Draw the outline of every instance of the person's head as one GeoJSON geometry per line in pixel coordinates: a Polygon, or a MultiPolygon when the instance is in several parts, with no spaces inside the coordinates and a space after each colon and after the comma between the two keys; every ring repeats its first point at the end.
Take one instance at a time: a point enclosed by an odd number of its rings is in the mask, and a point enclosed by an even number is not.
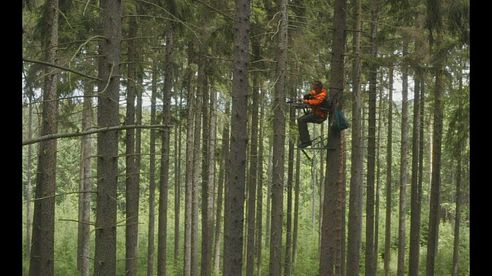
{"type": "Polygon", "coordinates": [[[317,80],[313,82],[312,85],[312,89],[316,91],[318,93],[320,93],[323,87],[322,83],[320,82],[322,81],[317,80]]]}

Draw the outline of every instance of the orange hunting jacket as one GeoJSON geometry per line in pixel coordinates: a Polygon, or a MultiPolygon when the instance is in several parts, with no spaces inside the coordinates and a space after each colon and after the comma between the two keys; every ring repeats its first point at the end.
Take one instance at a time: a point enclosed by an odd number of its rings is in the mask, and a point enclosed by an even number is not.
{"type": "Polygon", "coordinates": [[[302,101],[307,104],[312,105],[312,110],[314,114],[318,115],[324,119],[326,119],[327,115],[327,111],[313,106],[320,105],[323,102],[327,96],[327,92],[325,88],[322,88],[321,92],[318,95],[315,90],[312,90],[308,93],[314,97],[311,99],[306,99],[302,101]]]}

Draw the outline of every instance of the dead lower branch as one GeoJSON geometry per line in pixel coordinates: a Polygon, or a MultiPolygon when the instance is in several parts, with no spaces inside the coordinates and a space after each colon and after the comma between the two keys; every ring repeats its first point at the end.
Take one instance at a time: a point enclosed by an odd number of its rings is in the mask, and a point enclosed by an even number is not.
{"type": "Polygon", "coordinates": [[[60,138],[77,137],[97,133],[108,131],[128,129],[143,129],[158,128],[162,128],[171,127],[171,125],[124,125],[122,126],[114,126],[94,129],[86,131],[80,132],[71,133],[57,134],[51,134],[39,137],[34,139],[23,141],[22,144],[23,146],[26,145],[37,143],[44,141],[56,139],[60,138]]]}
{"type": "Polygon", "coordinates": [[[42,61],[32,60],[27,58],[23,58],[23,61],[40,64],[56,68],[66,71],[74,73],[94,80],[100,80],[98,81],[102,80],[96,77],[87,75],[78,71],[68,68],[57,65],[50,63],[42,61]]]}

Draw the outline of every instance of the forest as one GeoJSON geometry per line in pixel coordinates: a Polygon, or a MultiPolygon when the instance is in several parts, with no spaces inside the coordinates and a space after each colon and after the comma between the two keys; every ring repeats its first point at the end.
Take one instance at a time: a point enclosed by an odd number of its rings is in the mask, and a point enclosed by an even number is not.
{"type": "Polygon", "coordinates": [[[90,275],[279,276],[470,275],[470,2],[466,0],[98,0],[22,0],[22,104],[22,130],[22,275],[90,275]],[[330,103],[321,120],[307,123],[309,146],[303,140],[302,118],[316,114],[315,104],[307,104],[310,98],[321,95],[330,103]],[[316,80],[322,83],[323,90],[315,90],[316,80]]]}

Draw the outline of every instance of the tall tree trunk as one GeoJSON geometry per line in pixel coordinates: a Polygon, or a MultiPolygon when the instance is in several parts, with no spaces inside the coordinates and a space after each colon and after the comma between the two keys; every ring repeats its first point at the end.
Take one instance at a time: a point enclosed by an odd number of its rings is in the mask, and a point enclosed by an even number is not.
{"type": "MultiPolygon", "coordinates": [[[[90,209],[92,186],[91,175],[91,166],[92,144],[90,136],[82,136],[81,141],[81,155],[80,178],[81,178],[79,186],[79,220],[80,222],[78,226],[78,251],[77,263],[78,270],[82,276],[89,276],[89,268],[90,230],[90,209]]],[[[82,116],[82,130],[85,131],[90,129],[93,125],[92,99],[94,86],[91,82],[86,82],[84,89],[84,98],[82,116]]]]}
{"type": "Polygon", "coordinates": [[[287,29],[288,23],[287,0],[281,0],[278,2],[279,18],[280,22],[278,35],[276,52],[277,56],[276,72],[277,80],[275,87],[273,106],[272,111],[275,115],[273,119],[273,156],[272,160],[273,164],[272,171],[272,197],[270,249],[269,275],[274,276],[280,276],[282,260],[281,256],[282,242],[282,228],[284,169],[285,149],[284,151],[285,137],[285,116],[286,112],[285,101],[285,92],[287,85],[287,58],[288,34],[287,29]]]}
{"type": "MultiPolygon", "coordinates": [[[[455,146],[455,159],[457,163],[456,166],[456,205],[455,209],[454,230],[453,253],[452,276],[457,276],[459,271],[459,251],[461,211],[462,207],[462,176],[461,178],[462,170],[462,154],[464,146],[465,140],[459,138],[455,146]]],[[[466,129],[463,125],[463,106],[460,95],[458,96],[460,100],[458,104],[458,130],[463,131],[466,129]]],[[[458,91],[462,93],[462,78],[460,75],[459,84],[459,89],[458,91]]]]}
{"type": "MultiPolygon", "coordinates": [[[[149,151],[150,153],[149,160],[150,158],[149,165],[149,214],[148,237],[147,265],[147,276],[153,276],[154,258],[154,246],[155,212],[155,150],[156,130],[151,128],[150,137],[150,147],[149,151]]],[[[157,124],[156,113],[157,82],[158,77],[157,72],[157,63],[156,59],[153,60],[152,69],[151,104],[151,111],[150,120],[152,125],[157,124]]]]}
{"type": "Polygon", "coordinates": [[[443,120],[443,101],[442,96],[444,88],[444,77],[443,56],[445,55],[444,50],[441,49],[442,33],[438,31],[436,40],[435,49],[436,58],[435,69],[434,105],[433,122],[432,151],[432,174],[431,183],[429,225],[429,230],[427,248],[426,273],[427,276],[434,275],[434,268],[438,245],[439,222],[440,198],[440,190],[441,182],[440,178],[441,174],[441,151],[443,120]]]}
{"type": "MultiPolygon", "coordinates": [[[[318,234],[319,234],[318,238],[319,246],[318,244],[319,253],[321,250],[321,234],[322,230],[323,212],[324,192],[325,188],[324,181],[325,181],[324,177],[324,170],[322,169],[320,170],[316,168],[324,168],[325,165],[323,156],[320,156],[319,161],[319,165],[313,165],[312,169],[314,173],[315,178],[319,172],[319,177],[314,186],[313,192],[314,194],[316,189],[319,181],[319,191],[318,189],[319,197],[319,217],[318,234]]],[[[325,123],[320,124],[320,130],[319,135],[322,136],[324,135],[324,127],[325,123]]],[[[314,227],[315,219],[314,209],[315,207],[315,198],[313,196],[313,225],[314,227]]],[[[316,128],[314,132],[316,133],[316,128]]],[[[314,163],[315,159],[313,158],[314,163]]]]}
{"type": "Polygon", "coordinates": [[[261,105],[260,111],[259,126],[259,134],[258,143],[259,143],[257,168],[258,178],[258,184],[256,206],[256,239],[255,243],[256,249],[256,276],[261,276],[262,250],[262,231],[263,197],[263,153],[264,149],[263,142],[263,123],[265,115],[264,112],[264,106],[265,92],[260,90],[261,95],[259,96],[261,105]]]}
{"type": "Polygon", "coordinates": [[[250,4],[250,0],[236,0],[236,10],[234,26],[235,31],[234,35],[232,95],[231,128],[231,139],[230,150],[228,159],[229,165],[228,181],[226,187],[224,223],[224,264],[223,275],[241,275],[243,258],[242,254],[243,240],[244,202],[246,159],[247,141],[248,143],[247,130],[248,113],[247,106],[247,96],[249,88],[248,79],[249,55],[249,41],[248,37],[249,33],[250,4]]]}
{"type": "Polygon", "coordinates": [[[293,270],[295,268],[297,252],[298,248],[298,241],[299,209],[300,186],[300,149],[297,149],[296,152],[295,176],[294,197],[295,206],[294,209],[294,215],[293,238],[292,261],[293,270]]]}
{"type": "Polygon", "coordinates": [[[434,125],[433,121],[434,121],[433,115],[430,111],[428,117],[429,132],[428,145],[429,152],[428,157],[428,181],[429,185],[427,185],[427,192],[426,203],[430,203],[430,196],[432,179],[433,161],[433,142],[434,132],[433,127],[434,129],[434,125]]]}
{"type": "MultiPolygon", "coordinates": [[[[456,203],[454,227],[453,255],[452,272],[452,276],[457,276],[459,271],[458,268],[459,262],[459,245],[460,231],[461,199],[462,195],[461,186],[461,181],[462,183],[461,176],[462,167],[461,154],[461,146],[459,146],[458,153],[456,157],[457,162],[456,169],[456,203]]],[[[460,107],[461,109],[461,104],[460,107]]]]}
{"type": "Polygon", "coordinates": [[[199,195],[200,169],[202,165],[200,161],[201,139],[201,131],[203,128],[201,123],[202,111],[201,109],[202,105],[202,97],[203,89],[200,87],[203,83],[200,77],[206,77],[200,72],[202,68],[198,68],[196,95],[194,118],[194,140],[193,167],[194,171],[193,176],[192,194],[191,201],[192,199],[191,210],[191,261],[191,275],[198,275],[199,266],[198,265],[199,260],[198,251],[199,242],[198,231],[198,220],[199,206],[198,208],[199,195]]]}
{"type": "Polygon", "coordinates": [[[347,162],[346,151],[346,141],[343,135],[342,145],[344,150],[342,156],[343,162],[342,167],[343,165],[342,180],[342,184],[341,198],[343,199],[341,205],[342,210],[341,211],[341,219],[342,223],[341,228],[341,240],[340,244],[341,248],[340,253],[340,275],[345,276],[346,274],[346,246],[347,242],[346,238],[347,234],[347,222],[346,218],[347,206],[346,202],[347,198],[346,183],[346,172],[347,174],[346,167],[347,162]]]}
{"type": "MultiPolygon", "coordinates": [[[[424,136],[424,128],[425,128],[424,124],[425,114],[424,115],[425,107],[425,78],[423,72],[421,77],[420,92],[420,132],[419,136],[420,138],[419,145],[419,149],[420,155],[419,153],[418,182],[418,194],[419,196],[417,200],[417,209],[418,211],[416,220],[418,221],[418,225],[416,227],[418,231],[415,235],[420,236],[421,215],[421,211],[423,190],[423,184],[424,152],[425,141],[424,136]]],[[[420,253],[420,247],[418,251],[420,253]]],[[[416,270],[419,271],[418,267],[416,270]]]]}
{"type": "Polygon", "coordinates": [[[412,167],[411,190],[411,214],[409,256],[409,276],[418,276],[420,241],[420,205],[419,198],[420,200],[419,187],[419,163],[420,157],[423,153],[419,151],[420,136],[420,92],[421,79],[422,74],[418,68],[416,74],[414,89],[413,123],[412,144],[412,167]]]}
{"type": "MultiPolygon", "coordinates": [[[[41,142],[39,147],[38,162],[33,220],[32,239],[29,272],[29,276],[38,275],[54,275],[54,246],[55,202],[54,196],[56,189],[56,160],[57,144],[56,140],[48,140],[50,141],[41,142]]],[[[45,75],[44,79],[41,134],[40,136],[57,133],[57,115],[58,111],[57,92],[57,74],[52,71],[52,68],[47,67],[44,71],[45,75]]],[[[47,37],[43,45],[46,62],[56,64],[56,53],[58,42],[58,0],[51,0],[46,3],[47,28],[48,32],[47,37]]]]}
{"type": "MultiPolygon", "coordinates": [[[[376,156],[375,152],[376,132],[376,108],[377,86],[377,77],[378,65],[374,62],[369,67],[369,100],[368,127],[367,180],[366,222],[366,228],[365,275],[368,276],[372,276],[376,274],[376,261],[374,249],[374,198],[375,168],[375,160],[376,156]]],[[[377,30],[379,7],[379,0],[371,0],[371,49],[370,54],[373,59],[376,59],[378,54],[378,48],[376,39],[377,35],[377,30]]]]}
{"type": "MultiPolygon", "coordinates": [[[[397,274],[399,276],[403,276],[405,271],[405,266],[404,262],[405,258],[406,226],[406,188],[407,184],[408,148],[408,70],[406,65],[402,65],[402,104],[401,139],[401,146],[400,177],[399,214],[398,237],[398,251],[397,274]]],[[[404,37],[403,46],[403,57],[406,57],[408,53],[408,40],[404,37]]]]}
{"type": "MultiPolygon", "coordinates": [[[[137,69],[137,82],[138,80],[136,92],[137,93],[136,97],[136,116],[135,120],[136,120],[135,124],[139,126],[142,125],[142,107],[143,101],[142,103],[143,83],[143,67],[139,66],[137,69]]],[[[141,137],[142,137],[141,133],[142,129],[137,127],[135,134],[135,156],[136,178],[136,194],[138,194],[140,190],[140,185],[141,163],[141,151],[142,146],[141,137]]],[[[139,210],[138,204],[136,209],[139,210]]],[[[139,59],[139,65],[141,62],[139,59]]],[[[140,198],[139,194],[137,198],[140,198]]],[[[137,249],[138,251],[138,244],[137,249]]]]}
{"type": "MultiPolygon", "coordinates": [[[[29,261],[31,254],[31,241],[32,219],[32,175],[31,171],[33,154],[32,153],[32,145],[28,145],[27,156],[27,165],[26,169],[27,173],[26,200],[26,225],[25,248],[25,258],[29,261]]],[[[32,139],[32,114],[33,106],[31,93],[29,96],[28,111],[28,140],[32,139]]]]}
{"type": "MultiPolygon", "coordinates": [[[[321,236],[321,244],[319,268],[320,275],[334,275],[333,271],[335,262],[334,257],[335,242],[336,212],[335,214],[336,205],[337,185],[340,185],[338,177],[341,171],[340,167],[342,163],[340,159],[341,143],[341,132],[332,127],[329,131],[328,138],[325,181],[324,185],[323,220],[321,236]]],[[[341,101],[344,84],[344,58],[346,38],[345,34],[346,22],[346,12],[347,0],[335,0],[334,9],[334,24],[332,54],[330,78],[331,82],[330,92],[333,98],[333,108],[342,110],[342,105],[341,101]]],[[[329,117],[329,123],[333,122],[334,117],[332,112],[329,117]]]]}
{"type": "Polygon", "coordinates": [[[268,146],[269,146],[268,164],[267,173],[268,178],[267,181],[267,187],[266,212],[265,235],[265,244],[269,249],[270,243],[270,235],[271,233],[270,228],[271,224],[270,220],[271,216],[271,191],[273,180],[273,173],[272,175],[273,167],[273,135],[270,135],[268,140],[269,140],[268,146]]]}
{"type": "MultiPolygon", "coordinates": [[[[246,276],[252,276],[254,273],[255,233],[255,206],[258,169],[257,146],[258,148],[258,128],[259,116],[258,112],[259,106],[259,73],[255,72],[253,75],[252,104],[252,108],[251,113],[252,117],[251,122],[251,131],[250,156],[248,192],[248,199],[247,204],[248,208],[247,225],[247,247],[246,270],[246,276]]],[[[260,47],[258,43],[253,42],[253,52],[255,61],[260,59],[260,47]]]]}
{"type": "Polygon", "coordinates": [[[208,207],[210,194],[213,196],[213,189],[211,189],[211,183],[209,183],[209,167],[214,164],[209,159],[210,128],[209,113],[209,92],[207,68],[206,49],[201,50],[198,72],[198,89],[201,90],[202,102],[202,153],[201,182],[201,207],[202,215],[201,219],[202,223],[201,232],[202,232],[201,247],[201,275],[208,276],[211,274],[211,266],[212,252],[211,250],[213,233],[210,229],[212,225],[209,224],[209,217],[213,218],[208,207]]]}
{"type": "MultiPolygon", "coordinates": [[[[321,164],[318,165],[316,156],[313,156],[311,163],[311,187],[312,185],[311,194],[311,213],[312,233],[314,234],[316,230],[318,237],[318,254],[320,253],[321,247],[319,246],[321,242],[321,233],[322,207],[322,198],[324,194],[321,192],[324,183],[324,179],[322,177],[320,181],[320,186],[319,191],[317,187],[318,183],[318,172],[317,168],[322,168],[321,164]],[[316,225],[316,195],[317,191],[319,194],[319,225],[316,225]]],[[[313,135],[318,135],[314,127],[313,135]]],[[[321,161],[324,157],[320,157],[321,161]]]]}
{"type": "MultiPolygon", "coordinates": [[[[97,140],[97,180],[96,217],[94,275],[116,275],[116,231],[117,199],[118,161],[118,130],[99,133],[97,140]]],[[[99,98],[97,115],[99,127],[119,126],[119,92],[121,25],[121,1],[106,0],[99,3],[102,9],[103,36],[107,39],[102,41],[99,69],[99,81],[98,94],[99,98]]]]}
{"type": "Polygon", "coordinates": [[[192,86],[191,85],[192,76],[193,72],[191,68],[191,61],[192,51],[189,49],[188,56],[188,66],[185,78],[187,89],[187,115],[186,160],[185,191],[185,230],[184,247],[185,245],[184,254],[184,276],[191,276],[191,249],[192,205],[192,193],[194,177],[194,166],[193,162],[194,158],[194,129],[195,121],[194,123],[195,105],[196,105],[192,86]]]}
{"type": "Polygon", "coordinates": [[[210,245],[209,252],[210,256],[209,261],[210,262],[209,267],[210,275],[212,275],[212,268],[214,252],[213,249],[215,235],[214,218],[215,191],[216,181],[215,177],[216,151],[216,139],[217,117],[216,111],[217,107],[217,95],[216,91],[213,91],[210,96],[210,120],[209,135],[210,139],[209,144],[209,161],[210,163],[208,175],[208,182],[210,188],[207,201],[208,201],[208,220],[207,222],[209,226],[210,245]]]}
{"type": "MultiPolygon", "coordinates": [[[[137,171],[135,161],[135,129],[127,129],[125,138],[126,148],[126,172],[125,170],[126,200],[125,249],[125,275],[136,275],[137,271],[137,251],[138,229],[138,201],[139,195],[138,186],[136,182],[136,177],[137,171]]],[[[125,125],[135,125],[135,116],[136,74],[136,59],[137,51],[134,39],[128,39],[128,70],[126,116],[125,125]]],[[[130,17],[128,38],[133,38],[137,36],[137,23],[135,17],[130,17]]]]}
{"type": "MultiPolygon", "coordinates": [[[[169,179],[170,140],[170,129],[166,126],[161,133],[162,144],[161,151],[161,161],[159,199],[159,210],[158,233],[158,256],[157,269],[158,275],[162,276],[166,275],[167,257],[167,221],[168,201],[169,179]]],[[[165,32],[165,70],[164,74],[163,101],[163,125],[171,125],[171,112],[170,108],[171,102],[171,90],[173,86],[172,81],[173,46],[174,42],[174,29],[172,27],[165,32]]]]}
{"type": "Polygon", "coordinates": [[[292,186],[293,178],[294,156],[294,142],[292,137],[289,137],[288,164],[287,190],[287,208],[286,217],[287,215],[286,222],[286,240],[284,260],[284,273],[282,274],[287,276],[291,274],[292,235],[291,229],[292,221],[292,186]]]}
{"type": "Polygon", "coordinates": [[[200,153],[201,147],[201,134],[202,126],[201,122],[202,112],[202,99],[203,87],[202,89],[204,73],[202,72],[203,68],[198,60],[198,68],[196,86],[196,93],[194,105],[194,124],[193,163],[193,174],[191,190],[191,222],[190,227],[191,231],[190,268],[191,275],[198,275],[199,267],[198,268],[199,257],[198,253],[199,239],[198,230],[199,194],[200,188],[198,184],[200,181],[201,157],[200,153]]]}
{"type": "MultiPolygon", "coordinates": [[[[299,199],[300,187],[299,189],[300,182],[301,172],[300,174],[301,166],[301,150],[296,148],[296,158],[294,182],[294,224],[292,232],[292,252],[291,257],[292,267],[292,271],[294,271],[296,262],[295,264],[297,253],[297,247],[299,231],[299,199]]],[[[295,91],[294,89],[294,95],[296,95],[295,91]]]]}
{"type": "MultiPolygon", "coordinates": [[[[352,134],[351,145],[352,149],[351,158],[350,186],[348,223],[347,252],[347,260],[346,269],[347,275],[359,275],[360,250],[362,230],[362,194],[363,160],[362,153],[363,149],[361,146],[362,142],[361,121],[361,101],[360,78],[360,46],[361,32],[353,32],[353,47],[354,57],[352,71],[352,134]]],[[[352,0],[352,4],[354,8],[354,30],[361,30],[361,13],[362,9],[361,0],[352,0]]]]}
{"type": "MultiPolygon", "coordinates": [[[[179,252],[180,224],[180,210],[181,176],[181,139],[181,128],[180,119],[177,119],[177,123],[175,127],[174,137],[175,159],[175,167],[174,205],[174,215],[175,213],[174,222],[174,239],[173,258],[174,266],[177,266],[179,252]]],[[[180,103],[178,109],[177,114],[181,108],[181,100],[179,100],[180,103]]],[[[175,100],[177,101],[177,97],[175,100]]]]}
{"type": "Polygon", "coordinates": [[[380,207],[381,173],[381,165],[380,154],[381,142],[382,108],[383,96],[382,96],[384,88],[383,87],[383,74],[380,74],[379,79],[380,79],[378,111],[377,128],[376,153],[376,192],[375,215],[375,224],[374,247],[375,261],[376,265],[375,269],[377,275],[377,268],[379,252],[379,231],[380,211],[380,207]]]}
{"type": "Polygon", "coordinates": [[[174,222],[174,267],[176,268],[178,263],[179,247],[180,233],[180,219],[181,189],[181,159],[182,145],[181,140],[182,118],[181,114],[182,106],[183,95],[181,90],[178,97],[177,93],[176,95],[175,102],[179,104],[176,110],[177,124],[175,132],[175,185],[174,208],[175,217],[174,222]]]}
{"type": "Polygon", "coordinates": [[[345,240],[344,235],[345,216],[344,212],[345,198],[345,172],[345,164],[344,160],[345,156],[345,137],[344,133],[341,133],[340,151],[339,170],[337,177],[337,190],[336,213],[335,240],[335,262],[334,267],[335,275],[343,275],[342,270],[342,257],[344,249],[345,240]]]}
{"type": "MultiPolygon", "coordinates": [[[[297,137],[291,133],[295,128],[295,109],[290,108],[289,113],[289,140],[288,157],[287,164],[288,162],[287,175],[287,201],[286,224],[286,240],[284,260],[284,273],[281,275],[290,276],[291,274],[291,266],[292,244],[292,197],[294,169],[294,152],[295,142],[294,137],[297,137]]],[[[290,93],[289,97],[294,98],[295,96],[295,87],[289,87],[290,93]]]]}
{"type": "Polygon", "coordinates": [[[388,109],[388,126],[387,139],[386,162],[386,207],[385,230],[385,239],[384,262],[384,275],[386,276],[390,275],[391,246],[391,220],[392,198],[392,135],[393,100],[393,67],[391,64],[389,70],[388,109]]]}
{"type": "MultiPolygon", "coordinates": [[[[227,183],[228,164],[229,146],[229,125],[226,120],[223,127],[221,156],[218,186],[217,204],[216,211],[216,216],[215,239],[214,237],[215,245],[215,273],[218,274],[220,270],[220,263],[221,259],[220,255],[221,249],[221,242],[222,238],[221,231],[222,230],[221,223],[222,219],[223,199],[224,183],[227,183]]],[[[227,99],[225,106],[225,118],[229,118],[230,114],[230,103],[227,99]]]]}

